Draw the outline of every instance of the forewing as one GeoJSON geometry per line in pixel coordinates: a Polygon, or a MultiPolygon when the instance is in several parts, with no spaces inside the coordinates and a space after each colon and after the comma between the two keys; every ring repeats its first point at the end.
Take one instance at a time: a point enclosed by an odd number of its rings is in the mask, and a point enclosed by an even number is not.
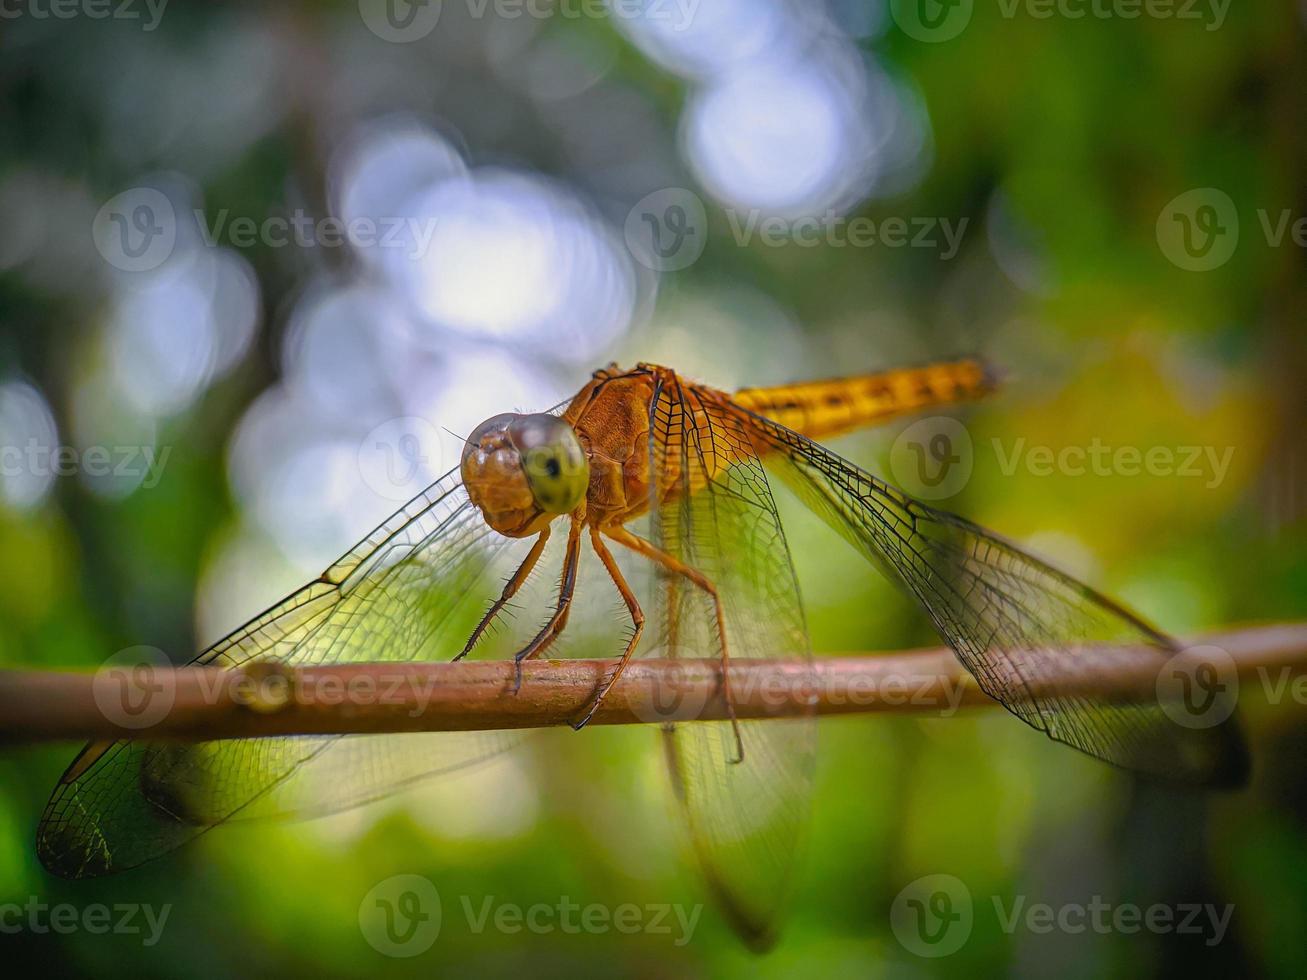
{"type": "MultiPolygon", "coordinates": [[[[729,656],[735,658],[809,660],[810,651],[794,570],[765,472],[739,419],[711,392],[702,391],[668,376],[660,383],[650,408],[650,448],[653,471],[664,478],[650,516],[653,544],[702,573],[715,584],[722,603],[729,656]]],[[[737,746],[730,722],[688,722],[665,728],[665,749],[677,797],[702,868],[721,906],[744,938],[759,947],[769,944],[792,877],[805,833],[811,789],[815,728],[812,718],[739,722],[744,758],[737,762],[737,746]]],[[[723,656],[712,597],[681,575],[659,571],[650,607],[657,655],[717,658],[723,656]]]]}
{"type": "Polygon", "coordinates": [[[974,523],[923,504],[780,424],[737,408],[751,423],[766,464],[820,515],[915,599],[985,692],[1023,720],[1052,738],[1116,765],[1175,780],[1206,785],[1234,785],[1245,780],[1248,764],[1242,737],[1233,721],[1206,727],[1182,726],[1156,700],[1128,702],[1085,694],[1084,678],[1130,669],[1157,672],[1178,649],[1177,644],[1116,603],[974,523]]]}
{"type": "MultiPolygon", "coordinates": [[[[38,831],[38,852],[47,869],[64,877],[84,877],[128,869],[178,847],[217,823],[252,817],[316,815],[367,802],[418,778],[466,766],[508,748],[517,737],[509,733],[435,733],[431,734],[245,738],[197,743],[114,742],[89,744],[61,780],[47,806],[38,831]]],[[[195,658],[193,663],[235,667],[267,659],[291,665],[451,658],[460,649],[496,583],[492,575],[506,567],[515,543],[493,533],[470,503],[454,470],[405,506],[320,577],[195,658]]]]}

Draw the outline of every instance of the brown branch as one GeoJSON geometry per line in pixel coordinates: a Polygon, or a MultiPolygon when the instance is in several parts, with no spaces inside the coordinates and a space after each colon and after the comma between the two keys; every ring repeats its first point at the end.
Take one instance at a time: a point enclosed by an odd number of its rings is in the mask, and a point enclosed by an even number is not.
{"type": "MultiPolygon", "coordinates": [[[[566,660],[523,663],[521,690],[515,691],[513,662],[383,663],[288,668],[265,664],[236,669],[205,667],[103,669],[95,673],[0,672],[0,740],[11,742],[128,737],[195,739],[280,735],[513,729],[562,725],[578,716],[615,660],[566,660]]],[[[786,717],[813,711],[822,715],[880,712],[951,714],[959,708],[993,704],[947,648],[868,655],[818,657],[811,667],[791,661],[732,661],[731,682],[739,718],[786,717]]],[[[705,660],[633,660],[591,721],[598,726],[725,718],[718,663],[705,660]]],[[[1268,687],[1307,671],[1307,622],[1237,629],[1193,641],[1224,652],[1228,669],[1268,687]]],[[[1043,679],[1064,694],[1076,691],[1109,698],[1142,699],[1156,696],[1160,661],[1156,652],[1119,649],[1079,657],[1073,673],[1043,679]]]]}

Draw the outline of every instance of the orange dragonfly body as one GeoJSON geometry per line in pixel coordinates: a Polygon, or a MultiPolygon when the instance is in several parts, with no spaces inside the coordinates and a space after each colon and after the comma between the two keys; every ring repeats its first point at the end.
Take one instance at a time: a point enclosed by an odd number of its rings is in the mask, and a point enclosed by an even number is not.
{"type": "Polygon", "coordinates": [[[682,495],[697,495],[720,480],[727,471],[773,451],[765,431],[755,431],[750,417],[762,414],[811,439],[830,437],[916,409],[980,396],[992,388],[992,377],[978,361],[958,361],[859,377],[777,387],[745,389],[733,395],[682,379],[670,368],[643,363],[627,373],[614,365],[597,372],[560,415],[498,415],[484,423],[468,439],[460,470],[470,496],[492,529],[512,537],[538,535],[534,547],[467,642],[464,656],[533,570],[549,538],[552,521],[564,514],[571,525],[555,615],[519,655],[519,660],[541,654],[561,631],[573,598],[582,529],[588,527],[592,544],[632,615],[634,628],[619,667],[596,694],[578,726],[590,718],[636,649],[643,631],[644,613],[603,540],[609,538],[699,587],[713,598],[722,659],[729,659],[727,634],[716,586],[699,570],[627,530],[627,524],[682,495]],[[682,411],[677,425],[658,424],[659,402],[675,403],[682,411]],[[721,438],[736,427],[744,438],[721,438]],[[547,488],[552,465],[557,488],[547,488]]]}
{"type": "MultiPolygon", "coordinates": [[[[1175,642],[1114,601],[977,525],[915,499],[814,442],[917,410],[974,398],[993,389],[993,376],[977,361],[967,360],[829,381],[721,392],[654,365],[599,370],[559,414],[495,415],[468,436],[460,464],[394,515],[316,580],[204,652],[195,662],[235,667],[272,659],[289,665],[466,657],[484,641],[510,601],[522,596],[558,522],[568,526],[556,597],[540,610],[543,620],[509,650],[520,661],[544,652],[568,628],[585,536],[625,604],[632,626],[619,662],[573,726],[582,727],[635,653],[720,659],[726,704],[731,708],[730,655],[807,663],[810,653],[798,586],[769,480],[778,479],[916,602],[985,692],[1047,736],[1124,768],[1198,785],[1237,784],[1248,770],[1243,743],[1233,721],[1206,727],[1178,725],[1160,702],[1116,704],[1064,687],[1080,664],[1163,665],[1179,649],[1175,642]],[[643,604],[607,545],[628,549],[656,573],[643,604]],[[487,610],[497,563],[509,574],[487,610]]],[[[38,830],[38,851],[49,870],[73,878],[135,867],[228,820],[327,812],[373,800],[398,786],[491,757],[513,740],[503,732],[236,739],[187,746],[124,741],[89,745],[62,776],[38,830]]],[[[739,720],[662,725],[673,787],[708,884],[738,933],[757,946],[771,941],[806,818],[813,754],[813,720],[739,720]]]]}

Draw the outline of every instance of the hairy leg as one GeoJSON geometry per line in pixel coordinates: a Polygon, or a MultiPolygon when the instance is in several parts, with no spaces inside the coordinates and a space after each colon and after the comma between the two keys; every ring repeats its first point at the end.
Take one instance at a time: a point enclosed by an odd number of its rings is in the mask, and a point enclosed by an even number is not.
{"type": "Polygon", "coordinates": [[[525,660],[539,655],[557,638],[566,623],[574,593],[580,554],[582,518],[573,516],[571,520],[560,582],[560,590],[555,610],[550,619],[527,645],[514,656],[517,666],[516,688],[520,689],[521,679],[521,663],[525,660]]]}
{"type": "Polygon", "coordinates": [[[593,698],[588,708],[579,720],[573,723],[573,728],[578,730],[588,722],[623,672],[635,649],[642,633],[645,620],[643,612],[634,594],[625,580],[615,560],[600,536],[600,530],[596,527],[591,527],[592,545],[629,610],[634,627],[633,633],[628,642],[617,667],[593,698]]]}
{"type": "Polygon", "coordinates": [[[489,608],[468,639],[463,649],[453,660],[459,660],[465,657],[473,648],[493,620],[524,584],[538,562],[550,536],[550,526],[546,525],[536,539],[524,560],[507,582],[499,598],[489,608]]]}
{"type": "Polygon", "coordinates": [[[743,745],[736,715],[729,674],[729,650],[725,627],[722,603],[716,586],[700,571],[684,563],[622,527],[618,526],[603,531],[613,540],[672,572],[681,575],[707,593],[713,600],[721,653],[723,694],[736,743],[737,757],[731,762],[738,763],[743,761],[743,745]]]}

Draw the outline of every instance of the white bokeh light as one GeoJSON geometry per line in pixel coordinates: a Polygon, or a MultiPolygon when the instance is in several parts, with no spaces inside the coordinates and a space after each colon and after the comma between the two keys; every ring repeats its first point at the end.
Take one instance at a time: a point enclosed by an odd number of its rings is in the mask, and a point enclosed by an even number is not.
{"type": "Polygon", "coordinates": [[[427,229],[413,225],[410,219],[416,216],[406,209],[409,202],[430,190],[441,181],[464,173],[467,169],[459,152],[450,142],[414,117],[386,117],[361,128],[331,160],[328,180],[335,211],[342,220],[356,226],[370,221],[377,230],[378,245],[356,250],[366,262],[380,264],[388,252],[399,251],[410,257],[421,249],[427,229]]]}
{"type": "Polygon", "coordinates": [[[166,416],[187,408],[212,379],[230,370],[247,350],[255,334],[260,314],[257,283],[245,260],[230,250],[195,247],[181,251],[158,269],[141,275],[129,287],[117,288],[108,327],[109,356],[118,389],[135,410],[145,415],[166,416]]]}
{"type": "MultiPolygon", "coordinates": [[[[689,78],[703,79],[763,55],[773,56],[779,47],[796,42],[797,17],[788,0],[719,0],[709,3],[694,3],[684,9],[672,3],[645,0],[638,16],[613,15],[613,22],[648,57],[666,69],[689,78]]],[[[630,8],[630,3],[622,3],[622,10],[630,8]]]]}
{"type": "Polygon", "coordinates": [[[445,431],[441,459],[446,469],[457,465],[464,439],[476,425],[495,414],[514,411],[545,411],[574,391],[577,385],[565,386],[555,377],[504,351],[488,346],[457,350],[446,363],[438,379],[426,389],[412,389],[405,401],[405,408],[412,415],[428,419],[445,431]]]}
{"type": "Polygon", "coordinates": [[[111,358],[121,391],[140,412],[159,416],[171,414],[187,406],[209,378],[214,359],[214,331],[209,296],[201,285],[186,277],[163,280],[155,286],[129,292],[120,297],[111,322],[110,343],[111,358]]]}
{"type": "Polygon", "coordinates": [[[361,480],[356,461],[356,439],[321,425],[314,406],[302,395],[280,386],[265,393],[247,410],[231,444],[229,473],[235,495],[282,552],[304,569],[319,569],[337,558],[365,529],[394,507],[368,493],[361,480]]]}
{"type": "Polygon", "coordinates": [[[459,329],[504,338],[523,332],[546,312],[555,310],[563,300],[565,283],[555,276],[548,203],[537,196],[525,181],[492,177],[444,185],[423,203],[441,222],[423,272],[427,273],[419,299],[422,309],[434,319],[459,329]]]}
{"type": "Polygon", "coordinates": [[[396,403],[394,391],[403,381],[402,370],[413,362],[411,326],[388,291],[360,283],[343,287],[320,284],[304,293],[292,315],[283,346],[282,359],[287,383],[309,397],[324,422],[354,423],[396,403]]]}
{"type": "Polygon", "coordinates": [[[683,119],[686,155],[704,187],[724,203],[792,218],[846,208],[865,192],[873,177],[877,136],[866,111],[865,76],[854,79],[852,88],[829,64],[788,61],[758,62],[718,79],[694,96],[683,119]]]}
{"type": "Polygon", "coordinates": [[[37,506],[43,501],[53,485],[54,475],[52,455],[58,447],[58,433],[55,421],[46,400],[34,386],[22,380],[10,380],[0,383],[0,459],[0,498],[13,509],[24,510],[37,506]]]}
{"type": "Polygon", "coordinates": [[[496,347],[451,343],[441,358],[417,351],[403,376],[390,369],[401,362],[378,356],[376,336],[365,319],[350,314],[361,310],[369,293],[362,286],[320,291],[306,298],[286,353],[286,382],[261,396],[246,412],[231,446],[230,471],[234,493],[281,552],[306,571],[318,570],[441,474],[458,465],[464,437],[479,422],[501,411],[547,409],[568,394],[557,378],[496,347]],[[323,398],[333,403],[324,411],[323,398]]]}
{"type": "Polygon", "coordinates": [[[446,329],[468,337],[515,343],[556,358],[585,364],[628,329],[636,310],[636,281],[629,257],[609,228],[574,196],[540,177],[487,168],[443,182],[409,206],[419,225],[435,227],[430,244],[416,262],[393,258],[389,266],[402,290],[434,329],[446,329]]]}
{"type": "Polygon", "coordinates": [[[683,156],[705,189],[726,206],[792,219],[845,213],[867,197],[903,193],[920,177],[930,130],[922,108],[854,44],[850,35],[865,36],[876,29],[876,17],[841,3],[835,12],[825,3],[784,0],[725,0],[694,6],[681,15],[648,2],[636,17],[614,7],[613,21],[650,59],[695,83],[681,121],[683,156]]]}

